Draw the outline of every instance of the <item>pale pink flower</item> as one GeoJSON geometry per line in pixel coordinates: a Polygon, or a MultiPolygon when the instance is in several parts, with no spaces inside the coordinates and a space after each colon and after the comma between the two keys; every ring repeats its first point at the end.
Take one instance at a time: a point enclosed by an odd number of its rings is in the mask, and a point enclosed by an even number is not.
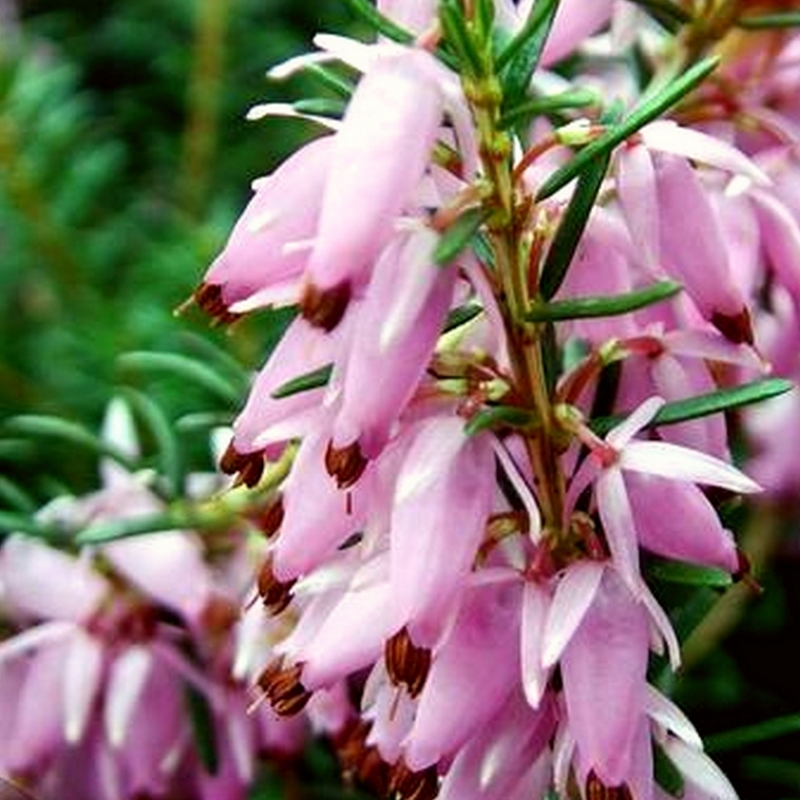
{"type": "MultiPolygon", "coordinates": [[[[639,572],[639,533],[625,474],[632,472],[680,482],[685,509],[695,508],[701,517],[696,524],[700,526],[709,519],[703,504],[698,505],[695,483],[716,486],[736,492],[749,493],[759,491],[759,486],[733,466],[699,451],[661,441],[641,441],[632,439],[653,417],[664,402],[659,398],[649,398],[623,422],[609,432],[603,444],[596,447],[593,459],[586,461],[574,478],[570,491],[572,497],[578,496],[592,475],[598,511],[611,555],[625,583],[635,593],[644,587],[639,572]]],[[[712,529],[697,527],[704,535],[716,540],[709,548],[701,547],[683,553],[686,560],[699,560],[701,552],[730,552],[729,535],[719,526],[712,529]]],[[[633,491],[638,494],[637,504],[641,509],[658,502],[659,480],[649,486],[640,480],[633,491]]],[[[673,552],[678,543],[672,541],[663,543],[663,550],[673,552]]],[[[686,524],[695,529],[695,523],[685,520],[686,524]]],[[[651,547],[655,541],[647,534],[651,547]]],[[[665,528],[662,535],[670,535],[665,528]]]]}
{"type": "Polygon", "coordinates": [[[323,137],[304,146],[289,158],[272,174],[254,182],[253,187],[255,194],[237,222],[224,248],[212,264],[195,296],[199,304],[211,314],[222,319],[262,306],[271,305],[280,306],[295,303],[299,300],[300,280],[309,256],[308,240],[314,236],[321,207],[321,196],[327,177],[333,149],[333,138],[323,137]]]}
{"type": "Polygon", "coordinates": [[[397,218],[409,203],[413,192],[425,172],[439,129],[444,108],[444,98],[427,62],[432,57],[425,52],[409,50],[378,58],[361,80],[348,107],[343,123],[334,140],[330,170],[323,192],[319,223],[307,270],[306,310],[313,318],[317,298],[307,292],[326,292],[359,285],[369,272],[371,262],[387,242],[397,218]]]}
{"type": "Polygon", "coordinates": [[[396,628],[407,626],[412,639],[419,646],[429,647],[436,641],[457,607],[461,589],[465,584],[482,539],[493,493],[492,484],[484,479],[493,462],[491,443],[484,437],[465,438],[461,420],[452,417],[441,419],[435,417],[420,424],[405,456],[397,479],[390,525],[391,576],[393,619],[396,628]]]}
{"type": "Polygon", "coordinates": [[[333,426],[332,448],[338,450],[357,445],[362,456],[370,460],[377,456],[390,438],[399,416],[415,391],[428,365],[452,299],[456,270],[436,266],[431,257],[439,237],[430,229],[424,228],[393,240],[378,259],[364,301],[357,309],[348,347],[341,352],[337,364],[341,374],[333,376],[332,389],[336,394],[337,413],[333,426]]]}

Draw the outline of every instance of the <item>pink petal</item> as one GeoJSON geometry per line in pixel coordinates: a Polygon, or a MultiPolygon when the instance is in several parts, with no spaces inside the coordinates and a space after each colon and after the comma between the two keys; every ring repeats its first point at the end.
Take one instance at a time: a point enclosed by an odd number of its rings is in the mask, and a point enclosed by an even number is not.
{"type": "Polygon", "coordinates": [[[570,728],[575,736],[582,763],[591,768],[607,786],[616,786],[626,781],[630,773],[637,732],[643,712],[648,654],[648,627],[646,613],[613,570],[607,569],[593,603],[567,647],[561,660],[561,669],[570,728]]]}
{"type": "Polygon", "coordinates": [[[408,50],[376,61],[372,68],[362,79],[352,97],[341,128],[335,137],[331,169],[323,194],[317,239],[308,266],[308,277],[315,286],[325,289],[358,280],[388,238],[395,220],[409,201],[412,192],[422,177],[438,133],[443,107],[442,96],[436,84],[429,76],[423,62],[433,57],[426,53],[408,50]]]}
{"type": "Polygon", "coordinates": [[[206,605],[212,588],[211,573],[205,561],[202,543],[196,535],[187,532],[171,531],[143,535],[115,541],[102,547],[102,552],[117,570],[154,599],[182,615],[188,620],[194,621],[206,605]]]}
{"type": "Polygon", "coordinates": [[[613,0],[592,0],[591,5],[582,0],[562,0],[556,14],[550,34],[546,41],[541,60],[542,66],[549,66],[563,58],[583,43],[584,40],[602,28],[611,19],[613,0]]]}
{"type": "Polygon", "coordinates": [[[391,577],[395,624],[398,629],[407,623],[413,641],[420,646],[432,646],[449,620],[467,580],[482,539],[492,496],[492,484],[485,479],[492,469],[493,456],[489,439],[479,436],[469,439],[465,437],[461,418],[433,419],[423,425],[406,456],[398,479],[396,497],[391,519],[391,577]]]}
{"type": "Polygon", "coordinates": [[[524,584],[522,604],[521,637],[520,648],[521,652],[522,686],[528,704],[534,709],[538,708],[545,690],[548,676],[542,653],[545,640],[545,620],[550,599],[548,591],[531,581],[524,584]]]}
{"type": "Polygon", "coordinates": [[[473,589],[468,595],[446,640],[435,653],[427,680],[420,696],[416,719],[406,744],[406,763],[414,770],[422,769],[455,752],[490,719],[498,707],[519,683],[519,595],[517,587],[506,585],[488,585],[473,589]]]}
{"type": "Polygon", "coordinates": [[[652,270],[659,263],[659,221],[658,200],[653,163],[649,153],[643,145],[633,144],[620,149],[616,157],[616,181],[620,204],[632,239],[645,267],[652,270]]]}
{"type": "Polygon", "coordinates": [[[723,528],[715,510],[700,489],[692,483],[673,481],[642,473],[626,475],[628,494],[635,518],[640,542],[645,549],[665,557],[715,567],[734,573],[738,570],[738,558],[735,543],[730,532],[723,528]]]}
{"type": "Polygon", "coordinates": [[[619,463],[621,468],[668,478],[716,486],[740,493],[752,493],[761,491],[761,487],[733,466],[699,451],[664,442],[648,441],[631,442],[621,453],[619,463]]]}
{"type": "Polygon", "coordinates": [[[710,320],[717,316],[737,318],[745,308],[745,301],[731,277],[725,240],[706,190],[695,171],[683,157],[665,157],[659,161],[657,175],[661,223],[661,247],[663,268],[680,280],[704,317],[710,320]]]}
{"type": "Polygon", "coordinates": [[[665,752],[682,773],[688,782],[705,792],[714,800],[738,800],[737,793],[726,777],[715,763],[699,749],[690,746],[679,739],[670,738],[664,745],[665,752]]]}
{"type": "Polygon", "coordinates": [[[607,443],[616,449],[620,450],[626,447],[633,437],[648,424],[650,423],[665,402],[663,398],[654,396],[649,398],[642,403],[618,425],[613,428],[606,436],[607,443]]]}
{"type": "Polygon", "coordinates": [[[541,664],[546,668],[554,665],[559,659],[568,643],[594,601],[607,565],[600,562],[588,561],[579,561],[569,566],[559,580],[547,614],[545,630],[543,634],[544,644],[541,654],[541,664]]]}
{"type": "Polygon", "coordinates": [[[279,580],[287,581],[309,572],[336,549],[349,536],[360,528],[365,521],[371,476],[369,469],[353,487],[346,492],[339,489],[325,468],[325,455],[328,439],[323,428],[318,435],[305,437],[294,461],[292,472],[284,485],[283,494],[284,516],[274,549],[274,573],[279,580]]]}
{"type": "Polygon", "coordinates": [[[12,608],[33,616],[45,619],[60,619],[78,621],[88,618],[96,609],[108,590],[108,584],[100,574],[92,570],[88,562],[51,547],[33,538],[20,535],[12,535],[4,542],[0,551],[0,582],[3,587],[4,601],[12,608]],[[42,591],[42,586],[48,586],[48,591],[42,591]]]}
{"type": "Polygon", "coordinates": [[[685,157],[685,158],[748,177],[759,185],[769,185],[772,181],[754,162],[738,149],[726,142],[700,130],[684,127],[671,120],[657,120],[640,129],[639,136],[647,148],[685,157]]]}
{"type": "Polygon", "coordinates": [[[111,666],[106,691],[106,702],[104,708],[104,719],[106,734],[111,745],[116,748],[121,748],[125,741],[129,728],[129,724],[137,704],[141,700],[144,687],[153,665],[153,657],[147,648],[141,645],[134,645],[127,649],[115,659],[111,666]]]}
{"type": "Polygon", "coordinates": [[[603,470],[600,474],[595,485],[598,510],[607,542],[615,565],[626,584],[634,592],[638,592],[642,581],[639,570],[638,537],[634,522],[633,515],[621,470],[617,466],[603,470]]]}
{"type": "Polygon", "coordinates": [[[320,686],[329,686],[351,673],[364,668],[379,658],[385,641],[393,632],[388,611],[390,604],[390,586],[384,579],[363,583],[357,572],[351,586],[326,617],[311,640],[296,654],[296,658],[304,663],[302,678],[303,685],[310,690],[320,686]]]}
{"type": "Polygon", "coordinates": [[[76,744],[84,735],[88,725],[93,704],[101,685],[103,666],[103,651],[99,642],[81,629],[77,629],[69,642],[64,664],[64,737],[68,744],[76,744]]]}

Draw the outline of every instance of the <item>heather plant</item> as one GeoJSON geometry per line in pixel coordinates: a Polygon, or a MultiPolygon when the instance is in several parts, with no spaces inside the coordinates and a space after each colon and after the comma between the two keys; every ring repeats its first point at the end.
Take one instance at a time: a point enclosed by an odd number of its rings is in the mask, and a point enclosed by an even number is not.
{"type": "MultiPolygon", "coordinates": [[[[799,475],[791,432],[797,429],[798,308],[800,308],[799,17],[790,2],[715,0],[347,0],[364,33],[360,39],[320,33],[314,50],[271,67],[274,82],[302,76],[318,93],[293,103],[265,102],[253,107],[248,118],[276,125],[312,124],[317,135],[252,185],[252,197],[190,300],[233,337],[244,319],[285,329],[249,381],[207,347],[207,363],[165,353],[129,353],[127,367],[172,372],[223,397],[244,399],[217,459],[226,478],[188,471],[180,450],[221,415],[182,419],[182,428],[142,391],[112,403],[103,435],[95,436],[49,417],[16,417],[9,426],[101,452],[101,488],[95,494],[63,497],[26,516],[25,512],[0,516],[12,534],[0,545],[0,605],[9,636],[0,642],[0,771],[47,800],[71,783],[82,799],[261,797],[258,763],[297,761],[313,735],[334,753],[348,795],[398,800],[735,800],[736,791],[675,701],[683,660],[714,646],[737,613],[730,600],[743,594],[756,595],[759,567],[775,543],[788,509],[796,508],[799,475]],[[143,461],[132,430],[130,404],[158,446],[159,458],[143,461]]],[[[727,742],[768,739],[796,727],[796,716],[727,742]]],[[[0,483],[3,494],[33,512],[33,504],[11,484],[0,483]]]]}
{"type": "MultiPolygon", "coordinates": [[[[706,755],[695,730],[662,691],[682,662],[674,609],[658,597],[661,583],[750,581],[748,562],[713,505],[722,497],[757,493],[762,487],[731,462],[730,437],[748,429],[733,409],[787,390],[787,382],[768,377],[772,355],[757,334],[779,296],[788,314],[796,307],[798,219],[775,174],[795,159],[796,126],[786,89],[796,77],[792,12],[740,4],[493,2],[350,3],[379,36],[370,43],[320,33],[316,52],[273,68],[273,78],[310,68],[336,94],[336,102],[256,106],[249,116],[294,115],[314,119],[325,131],[254,185],[254,196],[194,297],[199,305],[225,325],[258,307],[297,306],[298,314],[257,376],[221,465],[239,481],[256,486],[265,467],[299,443],[268,531],[270,547],[259,574],[258,589],[272,615],[293,614],[297,624],[256,679],[277,713],[292,715],[339,681],[358,686],[359,712],[339,734],[337,743],[346,776],[381,795],[408,798],[604,797],[646,799],[668,795],[732,799],[735,791],[706,755]]],[[[754,444],[769,433],[756,424],[754,444]]]]}

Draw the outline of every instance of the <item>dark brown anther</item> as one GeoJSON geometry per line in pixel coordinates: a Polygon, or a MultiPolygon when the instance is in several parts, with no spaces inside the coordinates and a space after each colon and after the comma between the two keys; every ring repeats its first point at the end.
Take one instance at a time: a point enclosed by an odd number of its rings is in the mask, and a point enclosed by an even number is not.
{"type": "Polygon", "coordinates": [[[241,617],[240,609],[238,604],[223,596],[215,595],[208,600],[201,613],[200,619],[203,630],[213,636],[222,636],[228,634],[241,617]]]}
{"type": "Polygon", "coordinates": [[[335,448],[331,440],[328,444],[325,454],[325,464],[328,474],[335,478],[339,489],[346,489],[354,485],[363,473],[368,463],[367,459],[363,456],[358,440],[342,448],[335,448]]]}
{"type": "Polygon", "coordinates": [[[350,284],[346,281],[327,289],[321,289],[311,284],[306,285],[299,304],[302,316],[313,326],[321,328],[326,331],[331,331],[336,327],[342,318],[350,301],[351,293],[350,284]]]}
{"type": "Polygon", "coordinates": [[[220,469],[226,474],[233,475],[238,473],[238,481],[249,487],[253,487],[259,482],[264,470],[264,458],[260,452],[246,453],[241,453],[235,449],[232,441],[219,461],[220,469]]]}
{"type": "Polygon", "coordinates": [[[241,315],[232,313],[228,310],[228,306],[222,298],[222,287],[218,284],[201,283],[192,296],[195,303],[206,313],[211,316],[216,324],[227,325],[231,324],[238,320],[241,315]]]}
{"type": "Polygon", "coordinates": [[[267,664],[262,671],[256,681],[258,688],[262,690],[264,694],[268,696],[272,683],[279,675],[283,668],[283,658],[277,657],[267,664]]]}
{"type": "Polygon", "coordinates": [[[439,782],[438,773],[435,766],[431,766],[416,772],[410,769],[401,761],[393,766],[389,787],[389,794],[397,800],[434,800],[438,794],[439,788],[439,782]]]}
{"type": "Polygon", "coordinates": [[[360,720],[351,720],[335,738],[334,745],[341,767],[343,780],[347,785],[366,789],[378,797],[387,797],[389,793],[389,784],[392,767],[382,759],[376,747],[365,743],[371,727],[370,723],[360,720]]]}
{"type": "Polygon", "coordinates": [[[287,667],[283,667],[283,660],[279,658],[267,665],[257,680],[257,684],[263,691],[276,713],[281,716],[291,716],[297,714],[304,708],[311,696],[310,692],[300,683],[300,676],[303,665],[297,664],[287,667]]]}
{"type": "Polygon", "coordinates": [[[633,796],[626,784],[614,787],[606,787],[592,770],[587,777],[586,784],[586,800],[633,800],[633,796]]]}
{"type": "Polygon", "coordinates": [[[722,333],[724,337],[735,344],[743,344],[754,345],[754,334],[749,310],[744,306],[736,315],[725,315],[718,312],[714,313],[711,319],[712,324],[722,333]]]}
{"type": "Polygon", "coordinates": [[[264,535],[268,539],[272,537],[279,529],[284,517],[284,506],[282,496],[279,494],[265,507],[256,511],[249,513],[248,518],[264,535]]]}
{"type": "Polygon", "coordinates": [[[292,599],[291,589],[296,581],[281,582],[275,577],[273,569],[273,560],[270,553],[265,559],[258,572],[257,579],[257,590],[265,606],[271,614],[276,615],[280,613],[288,606],[292,599]]]}
{"type": "Polygon", "coordinates": [[[154,637],[158,621],[158,610],[153,605],[137,605],[130,609],[118,620],[116,633],[122,639],[138,643],[150,641],[154,637]]]}
{"type": "Polygon", "coordinates": [[[250,459],[239,473],[239,478],[240,482],[251,488],[257,485],[263,475],[264,467],[264,462],[263,457],[259,454],[252,454],[250,459]]]}
{"type": "Polygon", "coordinates": [[[429,649],[416,646],[412,641],[405,627],[385,642],[384,656],[387,674],[394,685],[406,685],[409,695],[413,698],[417,697],[424,686],[431,665],[431,653],[429,649]]]}
{"type": "Polygon", "coordinates": [[[230,441],[219,462],[220,469],[226,474],[230,475],[238,473],[245,464],[247,460],[248,456],[239,452],[234,446],[233,441],[230,441]]]}

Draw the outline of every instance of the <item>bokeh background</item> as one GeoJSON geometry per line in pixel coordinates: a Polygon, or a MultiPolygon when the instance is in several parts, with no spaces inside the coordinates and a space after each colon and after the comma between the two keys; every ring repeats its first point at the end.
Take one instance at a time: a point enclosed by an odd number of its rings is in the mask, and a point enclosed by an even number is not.
{"type": "MultiPolygon", "coordinates": [[[[191,453],[204,419],[223,419],[239,405],[235,393],[191,373],[188,362],[207,366],[234,386],[262,361],[265,348],[277,336],[287,316],[260,314],[229,331],[214,329],[196,308],[174,313],[191,294],[249,196],[249,184],[316,131],[309,124],[292,120],[245,121],[245,111],[256,102],[301,98],[310,88],[301,77],[278,85],[265,80],[266,67],[307,49],[315,30],[356,31],[344,5],[333,0],[109,0],[89,2],[58,0],[0,0],[0,420],[0,476],[42,502],[67,485],[73,492],[91,488],[96,480],[96,454],[57,438],[24,436],[13,422],[22,414],[55,414],[96,431],[108,400],[120,386],[137,387],[155,399],[168,420],[181,420],[185,448],[191,453]],[[177,354],[188,361],[169,364],[129,356],[143,351],[177,354]]],[[[796,507],[751,511],[748,525],[772,530],[760,597],[743,587],[736,590],[744,602],[729,601],[718,627],[704,632],[676,689],[678,699],[709,740],[709,748],[740,789],[743,800],[797,800],[800,796],[800,579],[796,507]]],[[[330,769],[323,756],[311,754],[311,769],[330,769]]],[[[209,450],[197,444],[195,457],[201,463],[209,450]]],[[[314,796],[335,796],[334,788],[318,789],[314,796]]],[[[9,504],[0,484],[0,510],[9,504]]]]}

